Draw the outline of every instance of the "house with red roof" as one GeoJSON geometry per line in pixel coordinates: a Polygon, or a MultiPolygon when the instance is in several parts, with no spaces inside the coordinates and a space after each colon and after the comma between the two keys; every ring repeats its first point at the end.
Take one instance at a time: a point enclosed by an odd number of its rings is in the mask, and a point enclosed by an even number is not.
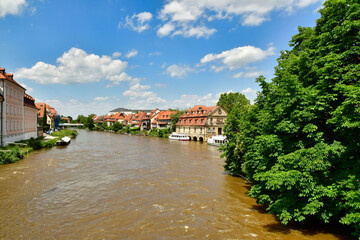
{"type": "Polygon", "coordinates": [[[185,113],[180,116],[179,120],[176,125],[176,133],[181,134],[185,134],[189,136],[193,140],[207,141],[207,139],[213,136],[223,134],[223,129],[227,116],[227,112],[220,106],[215,106],[209,107],[202,105],[198,105],[185,111],[185,113]]]}
{"type": "Polygon", "coordinates": [[[160,129],[166,129],[171,127],[171,115],[177,113],[177,111],[173,111],[167,110],[166,111],[162,111],[157,115],[156,120],[157,128],[160,129]]]}
{"type": "Polygon", "coordinates": [[[38,110],[37,114],[38,116],[38,120],[43,119],[45,113],[46,115],[46,125],[47,123],[50,127],[50,129],[55,129],[55,121],[58,116],[56,109],[45,103],[36,103],[36,106],[38,110]]]}
{"type": "Polygon", "coordinates": [[[3,146],[9,143],[33,137],[37,138],[37,110],[35,106],[35,99],[25,93],[26,89],[22,86],[14,79],[14,75],[5,71],[5,68],[0,68],[0,104],[1,102],[0,112],[1,116],[0,121],[0,144],[3,146]]]}
{"type": "MultiPolygon", "coordinates": [[[[148,130],[152,129],[152,124],[155,120],[160,111],[157,107],[156,109],[155,109],[146,115],[143,119],[141,127],[141,130],[148,130]]],[[[158,127],[157,126],[156,123],[154,128],[158,127]]]]}

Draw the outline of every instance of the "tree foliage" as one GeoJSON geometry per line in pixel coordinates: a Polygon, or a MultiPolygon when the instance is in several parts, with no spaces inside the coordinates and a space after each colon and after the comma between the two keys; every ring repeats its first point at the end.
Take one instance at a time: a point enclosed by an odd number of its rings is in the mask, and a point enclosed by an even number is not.
{"type": "Polygon", "coordinates": [[[291,221],[302,221],[313,214],[325,222],[336,221],[353,226],[355,235],[360,236],[360,144],[359,140],[360,132],[360,64],[360,3],[354,0],[327,0],[320,11],[321,15],[314,28],[299,27],[299,33],[294,36],[290,42],[291,50],[281,52],[275,71],[275,76],[269,84],[262,76],[257,79],[262,89],[253,105],[244,116],[234,110],[230,114],[225,128],[226,134],[229,138],[229,146],[223,153],[226,157],[225,169],[233,174],[243,174],[254,183],[249,194],[257,199],[257,203],[268,205],[268,210],[277,216],[285,224],[291,221]],[[231,135],[234,129],[238,133],[231,135]]]}
{"type": "Polygon", "coordinates": [[[170,115],[171,121],[171,130],[173,133],[176,129],[176,123],[178,122],[181,115],[184,114],[185,111],[181,110],[171,110],[174,111],[178,111],[174,114],[172,114],[170,115]]]}
{"type": "Polygon", "coordinates": [[[236,105],[241,106],[249,105],[250,103],[250,101],[242,94],[238,92],[231,92],[227,93],[223,93],[221,94],[217,103],[217,106],[221,106],[226,112],[230,113],[231,111],[236,105]]]}

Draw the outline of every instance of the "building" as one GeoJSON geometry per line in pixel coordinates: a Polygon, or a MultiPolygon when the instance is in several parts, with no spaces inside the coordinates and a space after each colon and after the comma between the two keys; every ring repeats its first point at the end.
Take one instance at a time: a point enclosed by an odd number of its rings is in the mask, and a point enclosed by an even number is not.
{"type": "Polygon", "coordinates": [[[25,93],[26,89],[14,80],[13,74],[7,73],[4,68],[0,68],[0,100],[1,104],[0,111],[1,118],[0,119],[0,142],[2,146],[9,143],[33,137],[37,137],[37,117],[35,113],[34,104],[35,99],[25,93]]]}
{"type": "Polygon", "coordinates": [[[167,111],[162,111],[157,115],[156,120],[157,128],[160,129],[166,129],[171,127],[171,114],[176,114],[177,112],[178,111],[174,111],[166,110],[167,111]]]}
{"type": "Polygon", "coordinates": [[[114,109],[110,111],[109,110],[109,115],[115,114],[118,113],[123,113],[125,115],[130,114],[134,114],[142,112],[144,112],[148,114],[149,114],[154,110],[147,110],[131,109],[121,108],[117,108],[115,109],[114,109]]]}
{"type": "Polygon", "coordinates": [[[59,127],[58,125],[60,121],[60,117],[55,109],[49,105],[45,103],[36,103],[36,107],[38,108],[37,116],[38,114],[38,121],[44,117],[44,113],[46,113],[46,124],[50,126],[50,129],[54,129],[59,127]]]}
{"type": "Polygon", "coordinates": [[[187,110],[184,114],[180,116],[179,120],[176,125],[176,133],[183,134],[190,136],[191,140],[198,141],[196,140],[204,141],[213,136],[223,134],[223,128],[225,121],[227,117],[227,113],[222,107],[218,106],[206,107],[208,106],[199,105],[194,107],[187,110]]]}
{"type": "Polygon", "coordinates": [[[33,98],[29,95],[25,93],[24,96],[24,139],[28,139],[32,137],[35,138],[37,137],[37,114],[38,110],[35,104],[35,99],[33,98]]]}
{"type": "MultiPolygon", "coordinates": [[[[141,129],[142,130],[150,130],[152,127],[152,122],[154,122],[157,116],[160,112],[161,111],[157,108],[155,109],[144,117],[142,122],[141,129]]],[[[153,127],[156,128],[156,127],[157,126],[153,127]]]]}

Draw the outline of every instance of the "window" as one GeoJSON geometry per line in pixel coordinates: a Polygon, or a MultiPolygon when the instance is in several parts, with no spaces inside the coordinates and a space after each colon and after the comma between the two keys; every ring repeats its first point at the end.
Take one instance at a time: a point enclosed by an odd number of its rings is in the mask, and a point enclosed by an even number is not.
{"type": "Polygon", "coordinates": [[[213,133],[215,133],[215,128],[213,128],[213,133]]]}
{"type": "Polygon", "coordinates": [[[192,119],[190,119],[189,121],[190,125],[192,123],[192,119]]]}
{"type": "Polygon", "coordinates": [[[218,112],[220,115],[222,113],[221,109],[219,109],[218,112]]]}
{"type": "Polygon", "coordinates": [[[208,127],[208,133],[212,132],[211,131],[210,127],[209,129],[208,127]]]}
{"type": "Polygon", "coordinates": [[[10,91],[10,95],[13,96],[13,89],[11,87],[10,91]]]}
{"type": "Polygon", "coordinates": [[[201,134],[203,129],[201,128],[200,128],[200,132],[201,134]]]}
{"type": "Polygon", "coordinates": [[[10,114],[12,114],[12,106],[10,104],[10,114]]]}
{"type": "Polygon", "coordinates": [[[213,120],[214,119],[210,118],[210,124],[213,124],[213,120]]]}
{"type": "Polygon", "coordinates": [[[201,119],[201,124],[203,124],[204,120],[205,119],[201,119]]]}
{"type": "Polygon", "coordinates": [[[18,91],[14,90],[14,98],[17,98],[17,92],[18,91]]]}
{"type": "Polygon", "coordinates": [[[8,113],[8,108],[9,108],[7,103],[6,106],[6,113],[8,113]]]}
{"type": "Polygon", "coordinates": [[[11,132],[12,130],[12,121],[10,119],[10,128],[9,126],[11,132]]]}
{"type": "Polygon", "coordinates": [[[198,120],[196,118],[195,120],[195,124],[197,124],[198,120]]]}
{"type": "Polygon", "coordinates": [[[184,123],[185,125],[187,121],[187,120],[185,118],[184,123]]]}
{"type": "Polygon", "coordinates": [[[194,127],[194,131],[196,134],[196,127],[194,127]]]}

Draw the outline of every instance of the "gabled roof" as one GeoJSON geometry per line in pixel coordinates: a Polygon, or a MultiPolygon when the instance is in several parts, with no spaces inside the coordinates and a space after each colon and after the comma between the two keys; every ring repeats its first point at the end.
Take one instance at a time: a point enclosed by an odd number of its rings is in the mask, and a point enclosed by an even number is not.
{"type": "Polygon", "coordinates": [[[185,113],[180,116],[180,118],[184,118],[199,117],[205,117],[207,116],[219,106],[206,107],[208,106],[200,105],[198,105],[185,111],[185,113]]]}
{"type": "Polygon", "coordinates": [[[25,93],[24,96],[24,106],[25,106],[37,109],[37,108],[35,104],[35,99],[29,95],[25,93]]]}
{"type": "Polygon", "coordinates": [[[35,104],[38,109],[38,115],[40,118],[44,117],[44,108],[46,108],[46,111],[47,115],[51,116],[55,116],[58,115],[55,109],[49,105],[45,103],[35,103],[35,104]]]}
{"type": "Polygon", "coordinates": [[[5,68],[0,68],[0,80],[5,80],[5,79],[21,88],[25,90],[26,90],[26,89],[13,79],[13,74],[9,73],[6,73],[5,68]]]}
{"type": "Polygon", "coordinates": [[[174,111],[166,110],[167,111],[162,111],[158,114],[156,118],[157,118],[158,121],[167,120],[171,120],[171,114],[176,114],[177,112],[178,111],[174,111]]]}

